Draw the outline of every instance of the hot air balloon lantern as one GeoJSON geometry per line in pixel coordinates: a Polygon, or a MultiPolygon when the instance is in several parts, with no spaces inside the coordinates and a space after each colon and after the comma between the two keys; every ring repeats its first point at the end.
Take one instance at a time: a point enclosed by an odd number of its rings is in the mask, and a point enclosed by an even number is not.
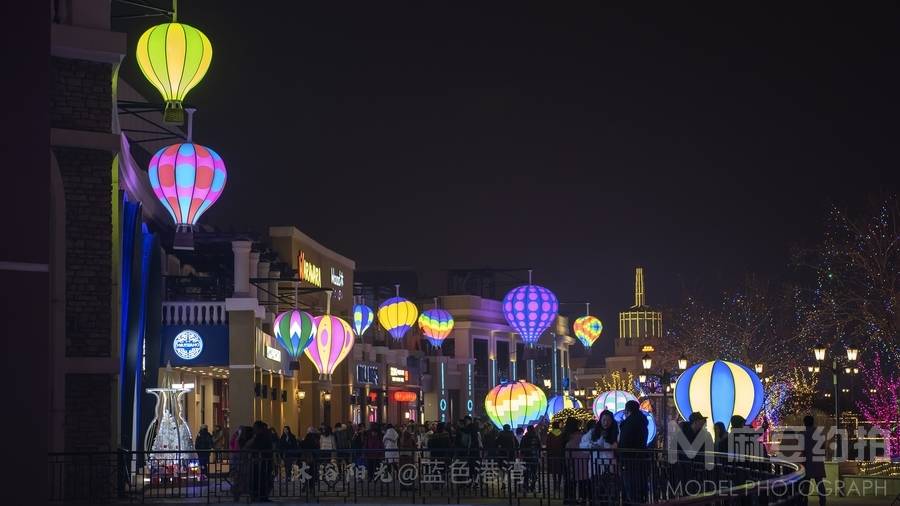
{"type": "Polygon", "coordinates": [[[602,322],[597,318],[590,315],[589,303],[587,303],[586,315],[576,319],[573,325],[573,329],[576,336],[585,348],[590,348],[599,337],[603,329],[602,322]]]}
{"type": "Polygon", "coordinates": [[[440,348],[443,341],[452,331],[454,324],[454,320],[452,316],[448,311],[437,308],[437,298],[435,298],[435,308],[424,311],[419,317],[418,321],[420,329],[431,345],[435,348],[440,348]]]}
{"type": "Polygon", "coordinates": [[[531,271],[529,271],[529,284],[517,287],[509,291],[503,299],[503,313],[508,324],[520,335],[523,342],[533,347],[543,333],[554,321],[557,315],[559,306],[558,300],[554,293],[544,287],[531,284],[531,271]]]}
{"type": "Polygon", "coordinates": [[[732,415],[741,415],[749,424],[756,418],[762,408],[764,396],[763,386],[757,374],[750,368],[742,364],[723,360],[716,360],[693,365],[680,375],[675,385],[674,400],[679,414],[686,420],[692,412],[699,412],[707,418],[707,428],[712,434],[715,422],[723,422],[729,431],[732,415]]]}
{"type": "Polygon", "coordinates": [[[177,13],[171,22],[153,26],[142,34],[138,40],[135,54],[139,67],[146,78],[160,93],[165,102],[164,121],[170,123],[184,123],[183,101],[188,92],[202,80],[209,68],[212,57],[212,46],[206,35],[198,29],[186,24],[177,22],[177,13]]]}
{"type": "Polygon", "coordinates": [[[632,394],[628,392],[619,390],[613,390],[600,393],[594,401],[593,406],[593,412],[597,418],[603,410],[608,410],[615,413],[624,409],[627,402],[631,400],[637,401],[637,398],[632,394]]]}
{"type": "Polygon", "coordinates": [[[290,369],[294,370],[299,369],[299,355],[310,345],[317,330],[314,319],[310,314],[296,309],[279,314],[274,320],[274,332],[277,341],[292,359],[290,363],[290,369]]]}
{"type": "Polygon", "coordinates": [[[382,326],[392,337],[396,341],[401,340],[409,329],[416,323],[418,315],[418,311],[415,305],[410,301],[399,296],[399,285],[395,285],[396,291],[396,296],[385,301],[379,306],[377,314],[378,320],[382,326]]]}
{"type": "Polygon", "coordinates": [[[366,305],[362,304],[357,304],[353,306],[353,326],[357,336],[362,337],[374,321],[374,313],[372,309],[366,305]]]}
{"type": "Polygon", "coordinates": [[[546,396],[542,390],[536,386],[523,380],[512,382],[505,382],[498,385],[489,391],[485,399],[485,408],[488,416],[498,429],[507,424],[514,428],[529,425],[539,420],[546,414],[547,402],[546,396]]]}
{"type": "Polygon", "coordinates": [[[162,148],[152,157],[148,169],[148,176],[155,195],[172,217],[176,225],[174,249],[193,250],[193,229],[201,215],[217,201],[223,192],[227,177],[227,173],[224,162],[217,152],[207,147],[192,142],[192,110],[189,110],[188,135],[187,142],[172,145],[162,148]]]}
{"type": "Polygon", "coordinates": [[[326,315],[313,318],[316,325],[316,333],[311,343],[304,351],[306,355],[313,363],[319,373],[320,380],[329,380],[336,368],[349,354],[355,342],[355,337],[349,323],[340,318],[330,314],[330,308],[331,292],[326,292],[326,315]]]}
{"type": "Polygon", "coordinates": [[[548,401],[546,416],[551,419],[559,412],[565,409],[575,409],[582,408],[582,405],[580,401],[574,397],[566,395],[556,395],[548,401]]]}

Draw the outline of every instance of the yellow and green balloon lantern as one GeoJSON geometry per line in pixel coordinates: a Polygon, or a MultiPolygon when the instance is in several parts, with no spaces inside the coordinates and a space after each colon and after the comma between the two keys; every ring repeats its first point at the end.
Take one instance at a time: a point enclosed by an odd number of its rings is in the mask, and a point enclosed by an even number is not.
{"type": "Polygon", "coordinates": [[[523,380],[512,382],[505,382],[493,388],[487,395],[485,399],[485,408],[488,416],[497,428],[501,428],[507,424],[514,428],[530,425],[538,421],[545,415],[547,407],[547,398],[543,391],[536,386],[523,380]]]}
{"type": "Polygon", "coordinates": [[[137,43],[136,56],[139,66],[145,77],[160,93],[165,102],[164,121],[168,123],[184,123],[183,102],[187,93],[202,80],[210,66],[212,55],[212,46],[206,35],[192,26],[172,21],[152,27],[142,34],[137,43]]]}

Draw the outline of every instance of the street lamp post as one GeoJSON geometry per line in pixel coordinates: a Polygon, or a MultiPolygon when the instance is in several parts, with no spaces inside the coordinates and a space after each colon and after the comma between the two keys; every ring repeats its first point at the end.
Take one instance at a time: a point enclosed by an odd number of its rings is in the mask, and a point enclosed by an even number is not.
{"type": "Polygon", "coordinates": [[[678,371],[671,371],[664,369],[655,373],[651,372],[652,366],[652,358],[649,354],[645,354],[642,358],[642,367],[644,372],[639,379],[644,378],[641,382],[645,381],[647,377],[656,377],[660,383],[663,396],[662,401],[663,444],[666,448],[668,444],[668,416],[667,410],[669,390],[672,390],[674,396],[674,390],[675,380],[678,374],[687,368],[687,359],[683,354],[677,361],[678,371]]]}
{"type": "MultiPolygon", "coordinates": [[[[839,393],[838,376],[839,372],[838,361],[838,353],[832,353],[832,376],[834,392],[834,411],[835,429],[839,428],[839,393]]],[[[812,350],[816,361],[821,364],[825,361],[827,350],[825,346],[821,345],[817,345],[812,350]]],[[[853,365],[858,357],[859,350],[853,346],[846,349],[847,363],[853,365]]],[[[858,369],[854,367],[848,367],[848,373],[858,369]]],[[[818,372],[819,366],[810,369],[818,372]]]]}

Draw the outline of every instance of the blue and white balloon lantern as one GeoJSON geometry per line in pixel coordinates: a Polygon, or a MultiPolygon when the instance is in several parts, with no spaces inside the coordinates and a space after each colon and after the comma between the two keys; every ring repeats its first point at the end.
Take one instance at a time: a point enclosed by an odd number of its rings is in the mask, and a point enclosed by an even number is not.
{"type": "Polygon", "coordinates": [[[748,424],[756,418],[763,406],[764,392],[761,380],[753,370],[743,364],[721,360],[717,360],[693,365],[681,374],[676,383],[674,395],[675,404],[682,418],[686,419],[694,412],[699,412],[707,418],[707,428],[712,434],[715,422],[723,422],[727,429],[731,431],[730,422],[732,416],[739,415],[745,418],[748,424]]]}

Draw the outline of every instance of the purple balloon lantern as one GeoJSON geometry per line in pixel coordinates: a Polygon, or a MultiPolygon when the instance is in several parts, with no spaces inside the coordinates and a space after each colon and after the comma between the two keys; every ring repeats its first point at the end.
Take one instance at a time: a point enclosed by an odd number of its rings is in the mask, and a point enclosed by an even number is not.
{"type": "Polygon", "coordinates": [[[521,337],[524,343],[534,346],[542,334],[554,321],[557,315],[559,303],[557,298],[553,292],[541,286],[529,284],[514,288],[505,295],[503,302],[503,310],[506,321],[521,337]]]}

